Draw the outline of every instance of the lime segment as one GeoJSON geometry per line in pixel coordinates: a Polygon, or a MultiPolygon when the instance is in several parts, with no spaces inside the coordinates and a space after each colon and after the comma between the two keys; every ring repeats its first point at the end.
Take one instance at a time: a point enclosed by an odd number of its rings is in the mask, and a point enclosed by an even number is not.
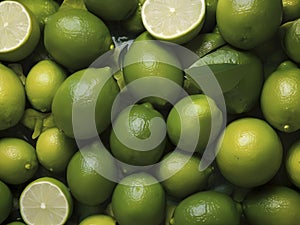
{"type": "Polygon", "coordinates": [[[203,25],[205,16],[205,0],[182,0],[178,1],[168,0],[146,0],[142,8],[142,20],[145,27],[151,35],[157,38],[162,40],[171,41],[177,43],[183,43],[188,41],[192,39],[201,29],[203,25]]]}
{"type": "Polygon", "coordinates": [[[20,199],[20,208],[22,217],[26,224],[31,225],[37,224],[42,225],[60,225],[65,224],[71,212],[71,197],[66,186],[58,180],[51,178],[41,178],[35,181],[34,181],[27,186],[22,193],[20,199]]]}
{"type": "Polygon", "coordinates": [[[22,4],[15,1],[2,1],[0,4],[0,30],[1,34],[0,39],[0,59],[7,61],[17,61],[22,59],[29,55],[34,49],[39,40],[40,34],[38,22],[22,4]]]}

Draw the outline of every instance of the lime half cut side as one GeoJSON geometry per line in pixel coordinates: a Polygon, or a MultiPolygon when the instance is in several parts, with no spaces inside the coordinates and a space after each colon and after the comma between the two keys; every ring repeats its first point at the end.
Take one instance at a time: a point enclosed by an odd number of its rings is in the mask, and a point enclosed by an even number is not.
{"type": "Polygon", "coordinates": [[[205,0],[146,0],[142,7],[141,15],[143,23],[146,29],[151,35],[160,40],[168,41],[180,44],[187,42],[197,35],[200,31],[203,25],[204,21],[206,8],[205,5],[205,0]]]}
{"type": "Polygon", "coordinates": [[[29,184],[23,191],[20,198],[20,210],[22,218],[26,224],[31,225],[61,225],[65,224],[71,214],[72,208],[72,203],[71,196],[66,186],[61,182],[53,178],[50,178],[41,178],[29,184]]]}
{"type": "Polygon", "coordinates": [[[29,10],[20,3],[15,1],[2,1],[0,4],[0,31],[1,35],[0,38],[0,59],[6,61],[18,61],[23,59],[31,53],[34,49],[39,41],[40,35],[39,25],[36,19],[29,10]]]}

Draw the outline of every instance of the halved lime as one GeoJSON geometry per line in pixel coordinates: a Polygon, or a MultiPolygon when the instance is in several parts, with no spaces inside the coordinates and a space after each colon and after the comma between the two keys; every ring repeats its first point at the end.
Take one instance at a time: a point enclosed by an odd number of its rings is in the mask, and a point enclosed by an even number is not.
{"type": "Polygon", "coordinates": [[[153,36],[158,39],[168,41],[174,42],[179,44],[187,42],[197,35],[201,29],[203,25],[205,17],[206,6],[205,5],[205,0],[176,0],[178,1],[170,0],[146,0],[142,8],[141,14],[143,23],[147,31],[153,36]]]}
{"type": "Polygon", "coordinates": [[[38,42],[40,37],[40,33],[39,24],[36,19],[29,10],[20,3],[15,1],[2,1],[0,4],[0,34],[1,32],[0,41],[0,60],[9,61],[18,61],[23,59],[31,53],[35,48],[38,42]]]}
{"type": "Polygon", "coordinates": [[[22,218],[26,224],[31,225],[64,225],[71,214],[72,210],[72,198],[68,189],[62,182],[56,179],[48,177],[44,177],[36,180],[27,185],[23,191],[20,197],[20,210],[22,218]]]}

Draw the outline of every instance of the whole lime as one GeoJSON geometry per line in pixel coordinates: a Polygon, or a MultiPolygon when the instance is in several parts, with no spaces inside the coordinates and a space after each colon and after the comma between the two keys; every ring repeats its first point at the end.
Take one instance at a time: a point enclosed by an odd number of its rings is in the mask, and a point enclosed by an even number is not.
{"type": "Polygon", "coordinates": [[[15,126],[21,119],[23,115],[25,108],[25,89],[17,75],[14,71],[2,64],[0,64],[0,110],[1,114],[0,121],[0,130],[4,130],[11,127],[15,126]]]}
{"type": "Polygon", "coordinates": [[[166,202],[165,197],[165,193],[162,187],[158,181],[154,177],[149,174],[145,173],[136,173],[123,178],[121,181],[116,187],[113,193],[112,198],[112,209],[115,217],[118,222],[123,225],[141,224],[146,225],[159,225],[163,220],[165,213],[165,206],[166,202]]]}
{"type": "Polygon", "coordinates": [[[282,0],[245,0],[241,1],[231,0],[219,0],[217,5],[216,14],[217,25],[221,34],[228,43],[238,48],[245,49],[251,49],[266,41],[276,34],[277,30],[281,24],[282,16],[282,0]]]}
{"type": "Polygon", "coordinates": [[[213,224],[220,225],[240,225],[240,210],[237,203],[234,202],[228,195],[215,191],[202,191],[189,196],[181,201],[175,209],[173,217],[170,222],[175,225],[189,225],[193,224],[198,225],[209,225],[213,224]]]}
{"type": "Polygon", "coordinates": [[[44,30],[44,41],[45,47],[52,57],[59,63],[71,70],[75,70],[82,69],[88,66],[101,55],[110,49],[112,42],[111,34],[107,27],[101,19],[86,10],[78,9],[71,9],[69,10],[63,10],[55,13],[48,17],[44,30]]]}
{"type": "Polygon", "coordinates": [[[243,211],[247,220],[251,224],[256,225],[260,224],[267,225],[274,225],[272,224],[280,225],[297,224],[300,218],[300,216],[297,210],[300,206],[300,197],[299,192],[287,187],[281,186],[268,186],[262,188],[256,189],[252,191],[248,194],[243,202],[243,211]]]}
{"type": "Polygon", "coordinates": [[[79,139],[88,139],[97,136],[97,132],[101,133],[103,131],[111,124],[111,109],[115,98],[119,92],[119,88],[116,81],[111,77],[111,71],[109,67],[105,67],[103,68],[89,68],[78,71],[70,75],[59,87],[53,99],[52,107],[52,111],[55,123],[59,129],[63,130],[66,135],[72,138],[75,136],[79,139]]]}
{"type": "Polygon", "coordinates": [[[69,163],[67,169],[66,173],[67,177],[67,182],[73,196],[79,202],[90,206],[94,206],[102,203],[109,198],[112,193],[115,186],[115,183],[108,178],[117,176],[117,171],[115,163],[110,154],[106,149],[97,142],[92,143],[82,148],[78,152],[74,154],[69,163]]]}

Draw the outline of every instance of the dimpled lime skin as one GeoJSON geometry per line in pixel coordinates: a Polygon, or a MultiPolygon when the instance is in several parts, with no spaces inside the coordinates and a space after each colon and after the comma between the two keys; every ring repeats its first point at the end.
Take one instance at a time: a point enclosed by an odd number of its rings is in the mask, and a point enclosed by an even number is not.
{"type": "Polygon", "coordinates": [[[155,178],[148,174],[144,173],[138,173],[127,176],[123,179],[116,187],[112,196],[112,207],[114,215],[116,219],[120,225],[130,225],[134,224],[153,225],[159,225],[162,221],[164,217],[165,213],[165,193],[162,187],[155,178]]]}
{"type": "Polygon", "coordinates": [[[45,47],[52,57],[59,63],[71,70],[75,70],[82,69],[89,66],[91,63],[104,53],[110,49],[112,42],[110,32],[102,20],[91,13],[87,11],[79,9],[72,9],[68,10],[59,11],[51,15],[47,20],[44,30],[44,41],[45,47]]]}
{"type": "Polygon", "coordinates": [[[188,197],[181,201],[175,209],[174,216],[171,222],[174,225],[236,225],[240,225],[240,212],[237,204],[228,196],[224,194],[214,191],[202,191],[204,192],[199,192],[188,197]]]}
{"type": "Polygon", "coordinates": [[[219,0],[217,5],[216,14],[217,24],[221,34],[228,43],[238,48],[246,50],[252,49],[275,35],[281,23],[282,17],[282,0],[245,0],[241,1],[231,0],[219,0]]]}
{"type": "Polygon", "coordinates": [[[247,220],[252,225],[290,225],[294,225],[299,223],[300,219],[300,215],[298,210],[300,206],[300,197],[299,192],[287,187],[281,186],[271,186],[258,189],[254,190],[248,194],[243,202],[243,211],[247,220]]]}
{"type": "Polygon", "coordinates": [[[53,99],[52,108],[53,117],[56,124],[67,136],[74,138],[74,134],[79,139],[88,139],[95,136],[94,130],[92,128],[95,123],[98,132],[101,133],[111,124],[111,109],[115,98],[119,92],[119,88],[117,83],[111,76],[109,67],[104,68],[89,68],[78,71],[70,75],[59,87],[53,99]],[[91,110],[95,110],[94,114],[95,118],[91,118],[91,110]],[[91,119],[93,124],[88,123],[86,122],[91,119]],[[73,133],[75,128],[77,133],[73,133]],[[76,120],[76,123],[72,120],[76,120]]]}

